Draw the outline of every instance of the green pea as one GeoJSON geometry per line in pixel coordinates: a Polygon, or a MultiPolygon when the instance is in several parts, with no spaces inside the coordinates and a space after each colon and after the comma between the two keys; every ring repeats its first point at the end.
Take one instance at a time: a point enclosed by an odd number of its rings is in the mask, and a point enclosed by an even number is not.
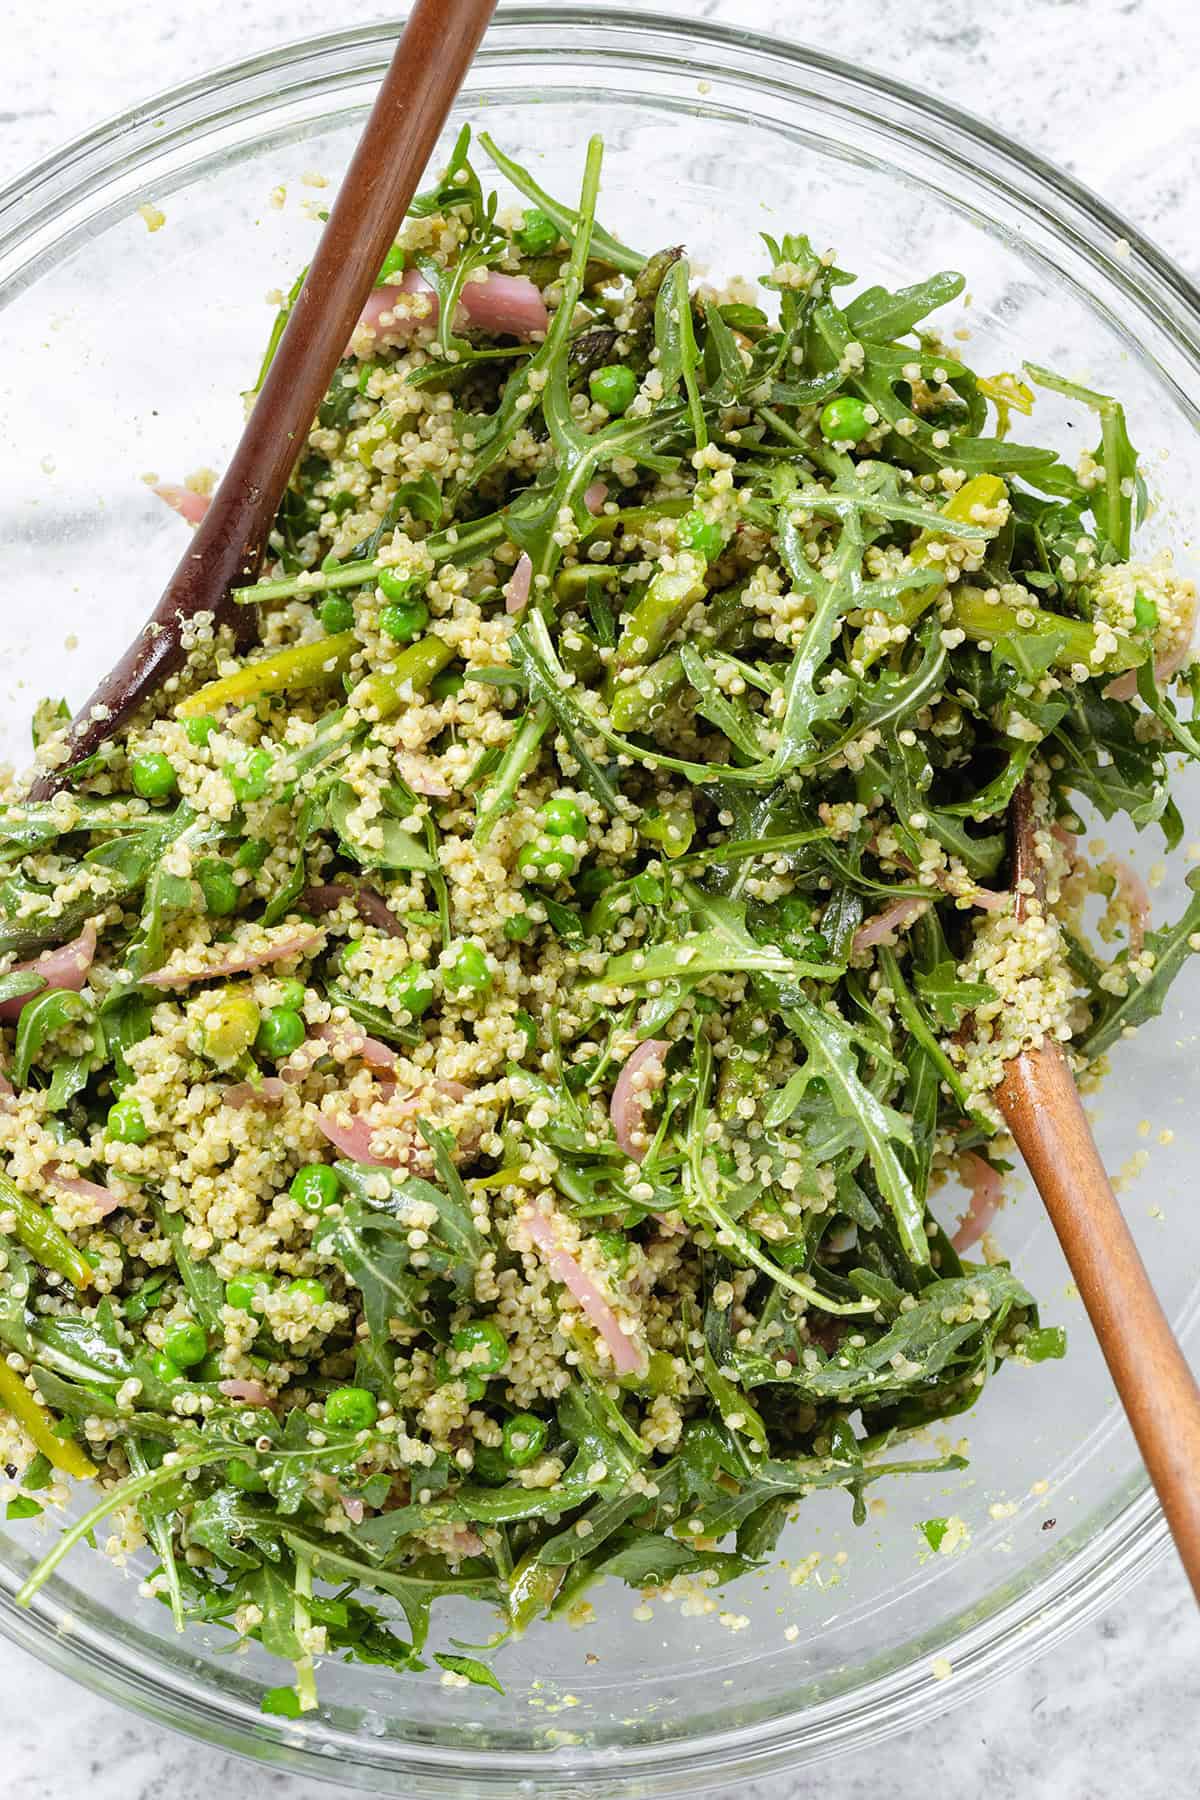
{"type": "Polygon", "coordinates": [[[503,927],[503,933],[506,939],[512,942],[523,942],[529,937],[534,928],[534,920],[526,913],[521,913],[513,916],[506,920],[503,927]]]}
{"type": "Polygon", "coordinates": [[[615,364],[602,367],[594,371],[589,377],[589,390],[593,401],[602,406],[612,415],[620,415],[625,412],[633,400],[637,391],[637,380],[632,370],[623,365],[615,364]]]}
{"type": "Polygon", "coordinates": [[[207,912],[213,917],[226,917],[235,912],[240,902],[241,893],[229,864],[220,858],[205,858],[197,864],[195,872],[207,912]]]}
{"type": "Polygon", "coordinates": [[[820,413],[819,422],[821,433],[830,442],[848,441],[857,443],[866,436],[871,427],[867,417],[865,403],[854,396],[840,395],[827,402],[820,413]]]}
{"type": "Polygon", "coordinates": [[[216,1063],[232,1063],[249,1050],[256,1040],[261,1018],[258,1006],[246,991],[230,987],[203,1013],[202,1034],[203,1054],[216,1063]]]}
{"type": "Polygon", "coordinates": [[[268,1483],[255,1467],[243,1458],[235,1457],[225,1463],[224,1468],[228,1480],[235,1486],[243,1491],[251,1493],[262,1493],[268,1491],[268,1483]]]}
{"type": "Polygon", "coordinates": [[[353,628],[355,618],[353,604],[341,595],[331,595],[322,601],[317,610],[318,618],[323,630],[329,635],[338,635],[353,628]]]}
{"type": "Polygon", "coordinates": [[[150,1366],[157,1379],[165,1383],[173,1383],[183,1380],[183,1372],[177,1362],[169,1355],[159,1352],[150,1356],[150,1366]]]}
{"type": "Polygon", "coordinates": [[[217,726],[217,720],[211,715],[204,714],[188,718],[185,722],[185,734],[189,742],[196,747],[206,747],[217,726]]]}
{"type": "Polygon", "coordinates": [[[413,1019],[421,1017],[428,1009],[434,997],[435,983],[429,970],[416,961],[410,961],[405,968],[390,978],[387,984],[387,990],[390,997],[399,1008],[409,1013],[413,1019]]]}
{"type": "Polygon", "coordinates": [[[536,208],[525,210],[522,224],[512,235],[520,249],[530,256],[538,256],[548,253],[557,245],[560,239],[559,229],[543,210],[536,208]]]}
{"type": "Polygon", "coordinates": [[[106,1135],[114,1141],[129,1144],[140,1145],[146,1142],[149,1134],[141,1109],[136,1100],[131,1097],[125,1097],[114,1104],[109,1110],[106,1123],[106,1135]]]}
{"type": "Polygon", "coordinates": [[[399,245],[394,244],[388,249],[375,282],[376,286],[387,285],[393,275],[403,272],[405,265],[405,253],[399,245]]]}
{"type": "Polygon", "coordinates": [[[262,868],[270,852],[270,845],[266,840],[259,838],[247,838],[241,845],[235,855],[234,860],[235,867],[255,872],[262,868]]]}
{"type": "Polygon", "coordinates": [[[296,1278],[289,1283],[287,1291],[293,1294],[302,1295],[316,1305],[324,1304],[328,1298],[326,1288],[320,1280],[313,1278],[296,1278]]]}
{"type": "Polygon", "coordinates": [[[525,880],[542,885],[551,886],[570,877],[574,870],[575,860],[573,855],[559,844],[543,848],[535,843],[526,843],[519,852],[516,861],[517,870],[525,880]]]}
{"type": "Polygon", "coordinates": [[[473,1473],[478,1479],[491,1486],[504,1485],[509,1480],[510,1468],[499,1446],[476,1444],[473,1448],[473,1473]]]}
{"type": "Polygon", "coordinates": [[[255,1048],[259,1054],[278,1061],[290,1056],[305,1041],[306,1031],[304,1020],[298,1012],[282,1006],[268,1010],[262,1017],[255,1039],[255,1048]]]}
{"type": "Polygon", "coordinates": [[[251,1312],[256,1310],[255,1304],[256,1296],[264,1289],[269,1290],[272,1284],[270,1277],[261,1272],[249,1271],[236,1276],[226,1283],[225,1296],[228,1305],[242,1311],[251,1312]]]}
{"type": "Polygon", "coordinates": [[[685,514],[677,523],[677,542],[680,547],[692,550],[710,561],[719,555],[725,540],[725,534],[721,526],[696,509],[685,514]]]}
{"type": "Polygon", "coordinates": [[[490,987],[492,979],[484,952],[476,945],[467,940],[460,940],[451,947],[450,962],[443,968],[443,982],[452,993],[484,995],[490,987]]]}
{"type": "Polygon", "coordinates": [[[491,1320],[471,1321],[452,1335],[452,1347],[466,1362],[471,1373],[487,1375],[497,1373],[508,1360],[509,1347],[503,1332],[491,1320]]]}
{"type": "Polygon", "coordinates": [[[261,799],[267,791],[273,760],[272,751],[260,746],[251,753],[240,767],[233,763],[227,764],[224,772],[229,780],[236,800],[241,804],[261,799]]]}
{"type": "Polygon", "coordinates": [[[341,1180],[335,1170],[328,1164],[313,1163],[300,1168],[293,1177],[289,1189],[290,1196],[307,1210],[316,1213],[336,1201],[341,1190],[341,1180]]]}
{"type": "Polygon", "coordinates": [[[333,1390],[326,1399],[324,1410],[326,1424],[332,1427],[359,1430],[367,1429],[377,1421],[378,1407],[374,1396],[367,1388],[348,1386],[333,1390]]]}
{"type": "Polygon", "coordinates": [[[207,1352],[207,1336],[202,1326],[196,1321],[189,1320],[178,1322],[168,1327],[164,1335],[163,1349],[181,1368],[188,1368],[203,1361],[207,1352]]]}
{"type": "Polygon", "coordinates": [[[296,1011],[300,1010],[304,1005],[307,991],[304,983],[296,978],[282,978],[277,982],[278,1006],[296,1011]]]}
{"type": "Polygon", "coordinates": [[[417,580],[417,576],[385,566],[380,572],[377,578],[377,584],[387,601],[402,602],[409,598],[417,580]]]}
{"type": "Polygon", "coordinates": [[[216,1383],[225,1377],[220,1355],[216,1353],[209,1353],[193,1368],[191,1378],[196,1381],[211,1383],[216,1383]]]}
{"type": "Polygon", "coordinates": [[[384,607],[380,614],[380,626],[383,632],[395,642],[408,643],[420,636],[428,624],[430,615],[428,605],[420,597],[393,602],[384,607]]]}
{"type": "Polygon", "coordinates": [[[548,801],[543,809],[544,828],[547,834],[557,837],[569,836],[582,843],[586,838],[588,829],[586,816],[575,800],[567,796],[555,796],[548,801]]]}
{"type": "Polygon", "coordinates": [[[162,752],[153,751],[140,754],[133,759],[130,766],[131,783],[135,793],[146,800],[161,800],[171,797],[177,790],[177,777],[169,760],[162,752]]]}
{"type": "Polygon", "coordinates": [[[547,1422],[528,1412],[515,1414],[506,1421],[503,1428],[503,1455],[511,1467],[520,1468],[527,1466],[536,1460],[547,1440],[547,1422]]]}
{"type": "Polygon", "coordinates": [[[456,695],[463,690],[465,683],[465,676],[459,670],[449,669],[435,677],[430,687],[431,698],[440,700],[456,695]]]}
{"type": "Polygon", "coordinates": [[[349,939],[339,953],[340,966],[345,971],[349,971],[355,961],[365,947],[363,939],[349,939]]]}

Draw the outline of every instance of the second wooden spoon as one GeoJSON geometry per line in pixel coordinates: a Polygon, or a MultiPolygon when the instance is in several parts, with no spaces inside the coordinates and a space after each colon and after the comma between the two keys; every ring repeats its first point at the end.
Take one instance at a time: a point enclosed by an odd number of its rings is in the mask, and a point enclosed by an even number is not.
{"type": "MultiPolygon", "coordinates": [[[[1195,1594],[1200,1602],[1200,1389],[1162,1310],[1097,1150],[1065,1053],[1056,1041],[1011,1058],[995,1098],[1043,1200],[1090,1319],[1195,1594]]],[[[1042,870],[1034,851],[1035,820],[1030,792],[1024,785],[1013,800],[1011,823],[1017,917],[1027,910],[1029,896],[1020,887],[1026,879],[1039,894],[1042,870]]]]}

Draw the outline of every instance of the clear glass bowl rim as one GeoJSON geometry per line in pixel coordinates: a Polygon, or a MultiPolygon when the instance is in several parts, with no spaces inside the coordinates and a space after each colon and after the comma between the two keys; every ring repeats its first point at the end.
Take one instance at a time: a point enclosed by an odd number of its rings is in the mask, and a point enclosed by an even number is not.
{"type": "MultiPolygon", "coordinates": [[[[866,1745],[933,1718],[1060,1643],[1148,1573],[1170,1548],[1166,1524],[1143,1474],[1137,1474],[1117,1498],[1119,1511],[1078,1543],[1047,1579],[1020,1592],[947,1645],[955,1679],[936,1682],[925,1657],[792,1716],[675,1743],[629,1747],[619,1760],[582,1751],[569,1755],[456,1748],[363,1737],[320,1725],[301,1731],[227,1698],[219,1704],[196,1694],[112,1637],[70,1635],[65,1610],[49,1594],[25,1612],[11,1601],[19,1579],[0,1566],[0,1633],[50,1666],[144,1716],[228,1749],[326,1781],[358,1780],[371,1789],[427,1800],[462,1794],[532,1794],[578,1800],[586,1793],[609,1796],[711,1791],[866,1745]]],[[[521,4],[500,8],[476,62],[500,68],[508,58],[556,60],[569,40],[615,62],[635,54],[699,78],[721,75],[768,84],[778,92],[820,91],[827,104],[868,113],[873,123],[972,171],[1091,257],[1165,333],[1200,377],[1200,291],[1169,257],[1083,184],[973,115],[874,70],[857,67],[813,48],[722,24],[612,6],[521,4]]],[[[304,38],[209,72],[130,108],[25,169],[0,191],[0,287],[35,279],[39,248],[62,245],[64,217],[158,157],[294,95],[330,94],[382,71],[403,23],[401,18],[304,38]]]]}

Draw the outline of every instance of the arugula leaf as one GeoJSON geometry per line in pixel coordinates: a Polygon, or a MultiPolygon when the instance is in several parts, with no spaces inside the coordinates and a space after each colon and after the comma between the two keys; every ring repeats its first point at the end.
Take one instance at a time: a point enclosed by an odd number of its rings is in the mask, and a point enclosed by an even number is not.
{"type": "Polygon", "coordinates": [[[55,1035],[69,1026],[90,1018],[93,1010],[80,994],[66,989],[51,989],[24,1003],[19,1016],[12,1068],[13,1082],[21,1089],[28,1084],[33,1063],[43,1052],[55,1035]]]}
{"type": "Polygon", "coordinates": [[[325,800],[325,817],[347,854],[366,868],[428,872],[437,866],[426,846],[402,827],[396,818],[387,813],[377,815],[363,834],[349,822],[359,806],[359,797],[346,782],[334,782],[325,800]]]}
{"type": "Polygon", "coordinates": [[[17,999],[25,999],[45,988],[46,984],[44,977],[31,970],[15,969],[0,977],[0,1004],[17,999]]]}
{"type": "Polygon", "coordinates": [[[679,383],[683,382],[697,451],[703,450],[709,439],[697,379],[699,357],[694,328],[689,287],[689,265],[683,257],[673,263],[658,291],[655,307],[655,343],[658,354],[657,368],[661,379],[663,398],[670,398],[679,383]]]}
{"type": "Polygon", "coordinates": [[[851,1041],[844,1025],[803,997],[796,996],[782,1014],[786,1025],[800,1038],[827,1084],[834,1107],[840,1114],[859,1123],[866,1135],[868,1154],[880,1191],[890,1207],[906,1254],[918,1268],[930,1262],[923,1208],[894,1145],[911,1146],[911,1130],[901,1116],[878,1100],[859,1075],[851,1041]]]}
{"type": "MultiPolygon", "coordinates": [[[[1146,981],[1131,977],[1128,993],[1122,998],[1113,997],[1100,1009],[1091,1027],[1074,1046],[1089,1060],[1094,1060],[1103,1054],[1129,1030],[1160,1014],[1171,984],[1188,958],[1194,953],[1190,940],[1200,931],[1200,870],[1194,870],[1186,878],[1192,895],[1179,919],[1172,925],[1147,933],[1145,946],[1154,956],[1153,968],[1146,981]]],[[[1092,1000],[1101,999],[1098,992],[1092,1000]]]]}
{"type": "Polygon", "coordinates": [[[425,1315],[425,1283],[410,1269],[411,1252],[408,1240],[413,1223],[403,1216],[403,1201],[396,1213],[379,1207],[365,1195],[370,1176],[377,1172],[364,1166],[344,1162],[336,1166],[348,1192],[321,1216],[312,1238],[316,1252],[337,1262],[347,1280],[361,1292],[363,1309],[371,1337],[382,1345],[391,1337],[390,1320],[394,1318],[409,1326],[421,1323],[425,1315]]]}
{"type": "Polygon", "coordinates": [[[486,1665],[476,1659],[458,1654],[435,1652],[432,1660],[445,1670],[466,1678],[472,1685],[488,1687],[503,1695],[505,1690],[493,1671],[486,1665]]]}
{"type": "MultiPolygon", "coordinates": [[[[574,244],[581,222],[581,214],[556,201],[539,185],[528,171],[501,151],[487,132],[479,132],[479,141],[494,164],[513,186],[551,219],[568,243],[574,244]]],[[[647,259],[622,244],[601,226],[593,221],[590,226],[589,243],[593,252],[616,270],[629,275],[638,275],[647,259]]]]}
{"type": "Polygon", "coordinates": [[[225,1302],[225,1285],[210,1262],[195,1258],[184,1244],[183,1236],[187,1221],[183,1214],[169,1212],[159,1197],[152,1197],[152,1206],[158,1229],[171,1243],[175,1265],[197,1318],[210,1333],[223,1332],[221,1310],[225,1302]]]}

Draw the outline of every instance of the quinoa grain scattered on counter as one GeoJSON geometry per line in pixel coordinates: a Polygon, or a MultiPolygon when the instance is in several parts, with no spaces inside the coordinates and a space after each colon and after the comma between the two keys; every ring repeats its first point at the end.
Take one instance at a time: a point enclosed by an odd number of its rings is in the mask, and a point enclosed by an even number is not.
{"type": "MultiPolygon", "coordinates": [[[[12,775],[0,795],[0,1459],[11,1520],[67,1506],[73,1477],[96,1476],[96,1503],[43,1559],[25,1600],[86,1532],[183,1623],[220,1620],[296,1667],[263,1707],[291,1717],[316,1705],[315,1658],[344,1655],[458,1685],[500,1686],[505,1639],[549,1615],[586,1630],[608,1576],[636,1590],[639,1622],[662,1600],[741,1632],[736,1578],[764,1567],[796,1506],[818,1488],[845,1488],[860,1523],[876,1480],[961,1468],[961,1445],[923,1452],[919,1433],[976,1401],[990,1371],[1061,1357],[1065,1343],[1004,1259],[993,1089],[1014,1052],[1056,1038],[1088,1079],[1149,1018],[1200,937],[1200,893],[1164,925],[1137,870],[1084,839],[1080,807],[1180,839],[1168,759],[1200,752],[1183,712],[1196,594],[1166,553],[1133,559],[1145,490],[1119,403],[1037,367],[977,377],[930,318],[964,286],[950,271],[895,292],[859,285],[800,235],[767,242],[767,275],[698,288],[679,249],[643,258],[596,223],[600,146],[590,145],[580,205],[559,208],[484,136],[480,144],[529,206],[490,206],[463,139],[389,254],[280,505],[262,580],[240,593],[259,630],[248,656],[202,616],[187,627],[188,666],[132,726],[37,805],[12,775]],[[1046,386],[1098,417],[1096,450],[1071,463],[1006,433],[1046,386]],[[1020,782],[1033,787],[1045,890],[1017,920],[1008,894],[1004,814],[1020,782]],[[427,1594],[472,1597],[497,1620],[487,1652],[430,1651],[427,1594]],[[973,1190],[961,1224],[945,1230],[928,1198],[957,1169],[973,1190]]],[[[48,700],[34,720],[39,766],[64,767],[67,710],[48,700]]],[[[157,493],[195,522],[215,481],[203,470],[157,493]]],[[[921,1526],[932,1551],[966,1553],[969,1531],[956,1516],[921,1526]]],[[[788,1564],[792,1586],[841,1579],[842,1554],[788,1564]]]]}

